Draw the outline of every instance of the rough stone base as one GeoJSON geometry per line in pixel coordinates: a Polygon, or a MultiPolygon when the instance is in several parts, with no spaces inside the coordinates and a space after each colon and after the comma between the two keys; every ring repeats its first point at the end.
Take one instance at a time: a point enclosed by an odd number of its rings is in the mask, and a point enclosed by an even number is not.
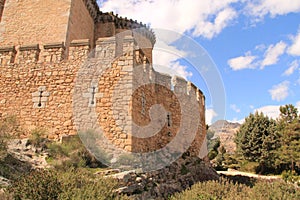
{"type": "Polygon", "coordinates": [[[125,194],[129,196],[134,197],[134,199],[167,199],[173,194],[181,191],[188,188],[194,184],[201,181],[214,180],[218,180],[219,176],[213,168],[206,162],[197,157],[189,157],[185,158],[181,158],[176,161],[169,166],[157,171],[142,173],[138,172],[138,170],[132,171],[123,172],[108,176],[115,178],[121,183],[121,187],[116,191],[121,194],[125,194]]]}

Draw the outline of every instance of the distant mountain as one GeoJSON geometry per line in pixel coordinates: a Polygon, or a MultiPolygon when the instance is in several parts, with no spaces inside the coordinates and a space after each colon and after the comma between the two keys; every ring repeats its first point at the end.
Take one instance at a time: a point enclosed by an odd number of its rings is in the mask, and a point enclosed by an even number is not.
{"type": "Polygon", "coordinates": [[[241,125],[242,124],[229,122],[225,120],[218,120],[210,126],[209,125],[209,130],[213,132],[214,132],[214,138],[219,137],[220,139],[221,145],[223,145],[228,153],[234,153],[235,149],[236,151],[236,146],[234,142],[234,138],[236,133],[239,129],[241,125]]]}

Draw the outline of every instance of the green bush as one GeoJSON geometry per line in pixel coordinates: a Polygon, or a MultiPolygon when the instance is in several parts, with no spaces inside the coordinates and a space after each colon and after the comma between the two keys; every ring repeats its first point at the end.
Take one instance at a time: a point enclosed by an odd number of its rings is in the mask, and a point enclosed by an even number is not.
{"type": "Polygon", "coordinates": [[[114,180],[109,178],[97,177],[89,172],[85,170],[81,169],[71,169],[63,173],[60,179],[62,190],[61,194],[59,195],[59,199],[64,200],[80,200],[84,199],[95,200],[104,200],[115,199],[122,198],[117,196],[114,192],[118,185],[118,183],[114,180]]]}
{"type": "Polygon", "coordinates": [[[46,130],[42,128],[37,128],[33,130],[32,130],[28,141],[29,143],[30,144],[36,147],[46,147],[46,143],[47,141],[46,137],[47,133],[46,135],[46,130]]]}
{"type": "Polygon", "coordinates": [[[49,157],[47,160],[50,164],[54,165],[56,168],[61,169],[67,169],[71,167],[75,167],[75,168],[88,166],[89,167],[101,167],[102,165],[85,147],[78,136],[73,136],[66,141],[62,143],[48,143],[47,146],[49,153],[49,157]]]}
{"type": "Polygon", "coordinates": [[[262,200],[277,199],[283,199],[287,200],[292,199],[300,199],[300,189],[293,186],[293,185],[285,183],[281,181],[271,182],[262,181],[258,181],[252,188],[248,186],[241,184],[236,184],[232,182],[225,179],[220,180],[222,181],[210,181],[199,183],[194,185],[189,189],[186,190],[181,193],[177,193],[171,197],[171,200],[178,200],[176,199],[185,200],[197,200],[201,199],[224,200],[229,200],[233,199],[240,200],[249,200],[258,199],[262,200]]]}
{"type": "Polygon", "coordinates": [[[297,183],[299,186],[300,181],[299,183],[300,179],[300,176],[295,173],[297,172],[287,171],[283,171],[282,174],[281,174],[284,181],[292,183],[297,183]]]}
{"type": "Polygon", "coordinates": [[[24,199],[45,200],[56,200],[61,192],[61,188],[60,183],[58,180],[56,172],[52,171],[40,170],[37,171],[33,171],[28,174],[21,177],[16,181],[8,188],[8,192],[12,194],[15,199],[24,199]]]}
{"type": "Polygon", "coordinates": [[[15,199],[49,200],[53,199],[57,200],[83,200],[81,199],[93,200],[128,199],[128,198],[122,196],[118,196],[114,191],[118,186],[118,182],[112,179],[99,176],[98,177],[90,172],[86,170],[82,169],[70,169],[65,171],[42,170],[34,171],[28,174],[21,177],[10,186],[8,187],[6,195],[8,196],[11,195],[15,199]]]}
{"type": "Polygon", "coordinates": [[[259,163],[255,162],[250,162],[245,160],[241,162],[240,163],[240,168],[239,170],[247,172],[256,173],[258,169],[259,165],[259,163]]]}

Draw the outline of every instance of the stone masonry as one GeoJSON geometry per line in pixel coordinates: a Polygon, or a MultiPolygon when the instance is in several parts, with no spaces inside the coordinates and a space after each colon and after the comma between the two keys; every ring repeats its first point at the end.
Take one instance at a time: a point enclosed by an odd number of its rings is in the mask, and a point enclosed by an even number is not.
{"type": "MultiPolygon", "coordinates": [[[[160,149],[176,139],[179,134],[188,139],[193,131],[195,133],[189,142],[178,143],[177,148],[186,148],[189,155],[198,157],[206,144],[205,108],[205,98],[201,91],[194,85],[179,77],[174,77],[156,72],[152,67],[152,51],[155,41],[155,34],[145,25],[129,19],[120,17],[111,13],[102,13],[94,0],[0,0],[0,117],[14,115],[18,117],[24,129],[29,131],[39,127],[47,129],[47,138],[57,140],[63,135],[73,135],[81,131],[93,130],[100,126],[104,135],[111,143],[119,148],[129,152],[148,152],[160,149]],[[160,105],[157,114],[162,120],[156,134],[149,136],[146,128],[155,118],[151,114],[153,105],[160,105]],[[148,137],[139,137],[142,132],[148,137]],[[191,117],[190,112],[196,113],[191,117]]],[[[199,157],[204,158],[205,153],[199,157]]]]}

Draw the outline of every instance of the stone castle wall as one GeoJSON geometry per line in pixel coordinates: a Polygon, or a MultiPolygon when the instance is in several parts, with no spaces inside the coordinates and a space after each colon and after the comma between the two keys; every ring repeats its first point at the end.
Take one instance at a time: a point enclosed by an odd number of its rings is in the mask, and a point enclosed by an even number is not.
{"type": "Polygon", "coordinates": [[[0,0],[0,40],[1,46],[7,46],[14,45],[18,49],[20,45],[38,44],[42,45],[59,41],[64,42],[67,50],[71,41],[83,39],[89,39],[93,49],[98,38],[114,36],[127,30],[136,29],[143,29],[140,39],[140,45],[145,44],[149,50],[146,53],[151,61],[151,53],[155,40],[154,32],[153,34],[146,25],[137,22],[130,19],[120,17],[111,13],[102,13],[99,8],[95,0],[24,0],[20,1],[16,0],[0,0]]]}
{"type": "Polygon", "coordinates": [[[71,9],[67,34],[67,43],[68,43],[74,40],[85,39],[89,39],[90,42],[91,40],[91,47],[94,47],[94,20],[90,15],[89,11],[86,8],[86,6],[82,0],[73,0],[71,3],[71,9]]]}
{"type": "Polygon", "coordinates": [[[6,0],[5,3],[1,21],[0,24],[0,40],[1,46],[14,45],[42,44],[51,43],[55,41],[65,41],[66,37],[66,33],[68,28],[68,21],[70,13],[70,0],[38,0],[34,1],[30,0],[24,0],[20,1],[14,0],[6,0]]]}
{"type": "Polygon", "coordinates": [[[76,73],[82,62],[89,50],[89,43],[81,43],[80,46],[75,41],[70,48],[70,53],[73,59],[68,62],[63,61],[63,57],[65,49],[64,44],[52,44],[41,46],[36,45],[20,47],[19,52],[12,47],[0,48],[0,57],[1,65],[0,86],[1,90],[0,111],[2,117],[9,115],[14,115],[18,117],[25,129],[31,130],[38,127],[45,128],[49,134],[49,138],[54,139],[58,139],[59,135],[64,134],[77,134],[73,125],[72,118],[72,94],[76,73]]]}
{"type": "MultiPolygon", "coordinates": [[[[182,115],[182,107],[188,107],[190,103],[180,101],[180,96],[187,97],[184,101],[192,100],[197,103],[197,115],[192,117],[199,120],[193,130],[198,130],[193,141],[190,150],[194,155],[198,154],[205,137],[204,100],[203,94],[193,85],[180,78],[176,79],[176,84],[172,83],[172,77],[154,71],[147,58],[141,49],[137,49],[133,36],[127,36],[122,39],[122,55],[116,58],[118,44],[115,37],[98,39],[93,57],[88,58],[90,47],[88,40],[75,40],[70,44],[68,60],[64,59],[64,53],[66,49],[63,43],[58,43],[43,45],[21,46],[17,52],[14,47],[0,48],[0,94],[1,98],[0,105],[0,114],[3,118],[8,115],[15,115],[20,119],[22,126],[29,130],[41,127],[46,129],[50,139],[57,139],[64,134],[69,135],[76,134],[78,128],[94,129],[99,125],[104,131],[105,136],[117,146],[127,151],[138,152],[146,152],[160,149],[174,139],[181,126],[181,119],[191,117],[182,115]],[[134,128],[145,126],[151,122],[150,115],[150,108],[156,104],[162,105],[167,112],[164,116],[159,116],[165,121],[158,133],[151,137],[139,138],[139,129],[134,128]],[[96,73],[92,70],[104,70],[96,73]],[[149,83],[140,87],[141,83],[149,83]]],[[[193,129],[191,124],[188,128],[193,129]]]]}
{"type": "Polygon", "coordinates": [[[155,42],[155,36],[145,25],[129,19],[119,17],[111,13],[101,13],[96,5],[95,0],[24,0],[20,1],[12,0],[6,0],[0,25],[0,117],[14,115],[18,117],[22,126],[29,132],[36,128],[43,128],[47,130],[47,137],[51,139],[58,139],[63,135],[73,135],[81,131],[96,130],[99,126],[103,130],[103,134],[116,146],[127,151],[136,152],[146,152],[158,150],[175,139],[178,134],[183,138],[189,138],[189,142],[179,142],[177,148],[182,149],[189,147],[189,152],[193,155],[198,155],[205,139],[204,98],[203,93],[192,84],[179,77],[175,78],[156,72],[152,67],[152,48],[155,42]],[[153,126],[152,114],[161,119],[157,125],[153,126]],[[156,113],[151,111],[153,105],[161,105],[156,113]],[[34,17],[33,13],[45,13],[34,17]],[[137,31],[124,31],[137,28],[137,31]],[[157,130],[147,129],[155,126],[157,130]],[[158,133],[151,135],[146,135],[154,132],[158,133]],[[139,137],[144,133],[146,137],[139,137]]]}

